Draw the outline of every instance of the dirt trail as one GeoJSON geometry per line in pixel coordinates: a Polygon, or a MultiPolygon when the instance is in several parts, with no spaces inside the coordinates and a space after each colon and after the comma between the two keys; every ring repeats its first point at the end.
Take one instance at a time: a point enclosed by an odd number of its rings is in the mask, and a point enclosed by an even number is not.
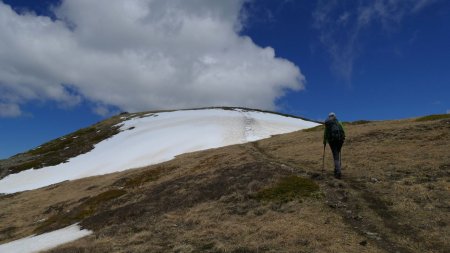
{"type": "MultiPolygon", "coordinates": [[[[412,251],[389,239],[391,236],[383,231],[389,229],[394,233],[410,236],[414,239],[417,239],[412,231],[404,230],[400,227],[394,224],[395,218],[387,211],[384,203],[373,194],[367,191],[362,183],[355,180],[347,176],[342,180],[337,180],[327,174],[320,173],[301,173],[308,176],[320,183],[321,187],[325,192],[326,200],[330,208],[334,209],[341,215],[348,225],[360,234],[367,237],[367,241],[374,243],[388,252],[411,253],[412,251]],[[361,206],[368,207],[378,214],[383,219],[384,229],[378,229],[374,224],[379,223],[379,221],[364,219],[358,214],[361,206]],[[358,195],[363,198],[351,198],[350,195],[358,195]],[[352,190],[352,194],[348,193],[352,190]]],[[[295,167],[295,165],[281,159],[278,159],[271,155],[262,148],[257,141],[251,144],[259,159],[264,160],[269,163],[275,163],[288,167],[293,171],[299,171],[295,167]]]]}
{"type": "MultiPolygon", "coordinates": [[[[450,205],[450,172],[448,168],[450,157],[447,152],[450,148],[450,131],[450,119],[426,122],[402,121],[370,123],[356,126],[347,125],[347,131],[351,134],[343,148],[344,159],[343,180],[337,180],[332,177],[332,163],[327,159],[327,171],[324,176],[321,172],[321,147],[320,149],[322,131],[319,129],[310,133],[299,133],[282,136],[252,144],[255,150],[269,161],[284,164],[307,175],[318,182],[325,194],[327,205],[342,217],[349,227],[367,238],[361,244],[372,243],[389,252],[407,253],[412,252],[450,252],[448,238],[450,217],[448,213],[450,205]],[[289,148],[283,145],[289,143],[289,148]]],[[[327,147],[327,157],[331,156],[327,147]]]]}

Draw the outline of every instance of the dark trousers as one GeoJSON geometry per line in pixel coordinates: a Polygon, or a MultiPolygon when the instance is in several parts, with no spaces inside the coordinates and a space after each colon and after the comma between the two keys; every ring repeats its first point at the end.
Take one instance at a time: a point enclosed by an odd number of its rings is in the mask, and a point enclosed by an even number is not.
{"type": "Polygon", "coordinates": [[[335,167],[334,172],[336,174],[341,174],[341,164],[340,157],[341,149],[343,145],[344,141],[340,141],[336,142],[330,142],[329,145],[333,155],[334,163],[335,167]]]}

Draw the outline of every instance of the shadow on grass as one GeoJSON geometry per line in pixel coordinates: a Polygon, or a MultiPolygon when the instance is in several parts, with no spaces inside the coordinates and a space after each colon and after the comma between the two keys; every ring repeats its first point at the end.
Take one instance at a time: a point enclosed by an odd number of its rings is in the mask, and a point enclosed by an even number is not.
{"type": "Polygon", "coordinates": [[[258,200],[269,201],[274,201],[287,202],[303,197],[309,197],[319,193],[319,185],[313,181],[313,180],[293,175],[280,179],[274,186],[262,190],[253,197],[258,200]]]}

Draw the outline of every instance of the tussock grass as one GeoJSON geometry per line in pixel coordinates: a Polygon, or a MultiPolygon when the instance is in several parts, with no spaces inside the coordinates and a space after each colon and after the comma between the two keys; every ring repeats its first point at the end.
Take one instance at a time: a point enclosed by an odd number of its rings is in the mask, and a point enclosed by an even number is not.
{"type": "Polygon", "coordinates": [[[244,246],[240,246],[230,252],[235,253],[257,253],[258,251],[254,249],[251,249],[247,247],[244,246]]]}
{"type": "Polygon", "coordinates": [[[7,227],[4,229],[0,230],[0,240],[6,240],[12,238],[14,235],[14,233],[17,229],[17,227],[13,226],[9,226],[11,227],[7,227]]]}
{"type": "Polygon", "coordinates": [[[316,132],[320,131],[323,132],[324,130],[324,125],[318,125],[318,126],[310,128],[304,129],[301,131],[306,132],[316,132]]]}
{"type": "Polygon", "coordinates": [[[255,198],[259,200],[287,202],[296,199],[303,197],[308,197],[315,193],[319,192],[319,185],[312,180],[294,175],[290,175],[281,179],[273,186],[262,190],[256,194],[255,198]]]}
{"type": "Polygon", "coordinates": [[[137,175],[131,176],[133,177],[128,177],[122,178],[115,182],[114,185],[117,186],[129,188],[136,188],[141,186],[146,183],[150,182],[155,181],[161,177],[164,170],[163,166],[155,169],[151,170],[145,171],[137,175]]]}

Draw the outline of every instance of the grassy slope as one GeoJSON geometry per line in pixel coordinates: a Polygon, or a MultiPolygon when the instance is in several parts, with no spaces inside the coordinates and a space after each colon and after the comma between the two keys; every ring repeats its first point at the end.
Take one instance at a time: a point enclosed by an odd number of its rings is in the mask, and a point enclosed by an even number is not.
{"type": "Polygon", "coordinates": [[[79,220],[84,227],[95,230],[94,235],[60,247],[50,252],[322,252],[449,252],[450,246],[450,193],[450,119],[431,118],[423,121],[409,120],[347,124],[346,129],[348,138],[343,150],[344,180],[333,180],[330,153],[327,148],[326,171],[322,176],[322,132],[320,128],[278,136],[257,142],[182,155],[169,162],[140,169],[63,183],[38,190],[0,197],[0,243],[65,226],[79,220]]]}

